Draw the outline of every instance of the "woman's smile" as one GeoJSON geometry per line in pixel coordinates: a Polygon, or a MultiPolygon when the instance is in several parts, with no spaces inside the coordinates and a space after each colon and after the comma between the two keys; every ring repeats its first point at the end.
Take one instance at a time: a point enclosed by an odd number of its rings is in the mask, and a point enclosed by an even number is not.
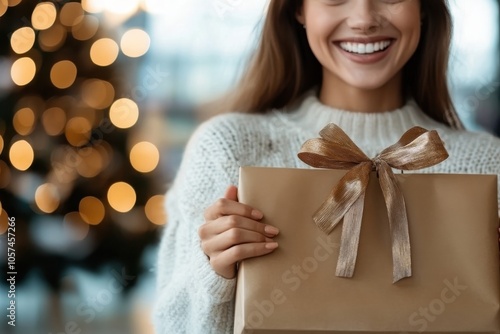
{"type": "Polygon", "coordinates": [[[348,52],[358,54],[372,54],[378,52],[382,52],[390,46],[392,42],[389,38],[388,40],[384,40],[377,42],[369,43],[347,42],[334,43],[339,45],[343,50],[348,52]]]}
{"type": "Polygon", "coordinates": [[[363,38],[361,42],[359,38],[347,39],[340,41],[333,42],[333,45],[340,50],[340,53],[344,55],[347,59],[360,64],[370,64],[377,63],[385,58],[389,53],[391,48],[395,41],[395,38],[385,37],[377,37],[375,38],[363,38]]]}

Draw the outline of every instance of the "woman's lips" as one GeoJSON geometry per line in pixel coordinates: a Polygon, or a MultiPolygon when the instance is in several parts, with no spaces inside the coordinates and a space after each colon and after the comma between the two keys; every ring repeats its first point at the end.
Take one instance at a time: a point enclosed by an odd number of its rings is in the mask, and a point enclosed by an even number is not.
{"type": "Polygon", "coordinates": [[[396,41],[393,39],[384,39],[381,40],[370,42],[346,41],[336,42],[334,44],[340,51],[343,55],[352,61],[357,63],[364,64],[370,64],[378,62],[385,58],[396,41]]]}
{"type": "Polygon", "coordinates": [[[345,41],[339,43],[340,47],[344,50],[352,53],[363,54],[371,54],[375,52],[382,51],[389,47],[393,40],[387,39],[388,40],[382,40],[376,42],[364,43],[345,41]]]}

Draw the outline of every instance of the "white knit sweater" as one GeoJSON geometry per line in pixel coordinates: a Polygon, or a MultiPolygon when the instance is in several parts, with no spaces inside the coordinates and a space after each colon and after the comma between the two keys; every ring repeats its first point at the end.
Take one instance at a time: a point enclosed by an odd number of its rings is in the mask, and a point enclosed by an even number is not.
{"type": "Polygon", "coordinates": [[[383,149],[396,142],[405,131],[416,125],[429,129],[437,129],[446,145],[450,157],[442,163],[419,172],[470,173],[500,174],[500,139],[484,133],[473,133],[452,130],[426,116],[414,102],[410,102],[400,109],[384,113],[368,114],[337,110],[321,104],[313,93],[308,93],[298,107],[288,112],[277,111],[264,115],[233,113],[218,116],[201,125],[188,143],[179,172],[167,196],[168,225],[165,229],[159,252],[157,301],[154,316],[154,323],[158,334],[184,333],[188,334],[209,333],[220,334],[233,332],[235,279],[225,279],[214,272],[201,249],[197,229],[203,222],[203,210],[223,195],[226,188],[232,184],[237,185],[239,167],[244,165],[302,168],[309,168],[296,157],[302,144],[308,139],[317,137],[320,130],[331,121],[340,126],[368,156],[374,156],[383,149]]]}

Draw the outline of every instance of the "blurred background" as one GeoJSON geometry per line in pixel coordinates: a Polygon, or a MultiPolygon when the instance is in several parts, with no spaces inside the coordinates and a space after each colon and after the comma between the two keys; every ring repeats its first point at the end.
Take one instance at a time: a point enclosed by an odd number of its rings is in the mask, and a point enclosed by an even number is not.
{"type": "MultiPolygon", "coordinates": [[[[0,282],[0,333],[152,333],[150,317],[155,295],[156,252],[160,234],[169,219],[163,209],[164,195],[177,170],[186,141],[199,123],[219,112],[213,102],[235,83],[254,47],[268,0],[93,0],[71,1],[0,0],[0,270],[7,279],[15,271],[16,327],[8,326],[9,287],[5,278],[0,282]],[[15,246],[8,234],[9,218],[15,226],[15,246]],[[7,247],[15,248],[15,265],[11,255],[7,247]]],[[[455,25],[450,81],[456,106],[469,129],[500,134],[499,0],[451,0],[455,25]]]]}

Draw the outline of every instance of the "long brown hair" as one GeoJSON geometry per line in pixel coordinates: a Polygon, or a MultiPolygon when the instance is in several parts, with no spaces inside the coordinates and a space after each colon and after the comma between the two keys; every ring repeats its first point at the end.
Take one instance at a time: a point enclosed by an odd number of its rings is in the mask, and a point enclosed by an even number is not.
{"type": "MultiPolygon", "coordinates": [[[[314,87],[320,86],[322,81],[322,67],[310,49],[304,29],[295,17],[304,0],[271,0],[261,35],[260,43],[238,85],[227,97],[230,110],[253,113],[265,113],[272,109],[280,109],[294,103],[304,93],[314,87]]],[[[451,39],[452,23],[447,0],[420,0],[423,17],[421,38],[416,51],[403,70],[403,84],[406,96],[413,98],[422,110],[432,118],[453,128],[463,128],[457,115],[451,99],[447,83],[447,71],[451,39]]]]}

